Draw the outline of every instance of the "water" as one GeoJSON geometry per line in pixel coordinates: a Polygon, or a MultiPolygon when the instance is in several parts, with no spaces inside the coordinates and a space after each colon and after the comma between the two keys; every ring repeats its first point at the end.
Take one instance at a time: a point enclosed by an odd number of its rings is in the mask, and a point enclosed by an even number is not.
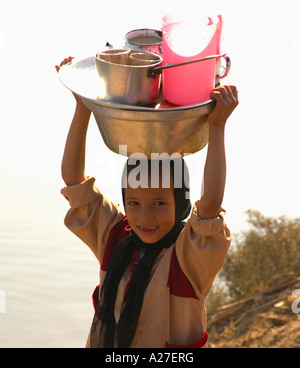
{"type": "Polygon", "coordinates": [[[98,263],[87,247],[65,228],[61,220],[59,208],[58,207],[57,221],[52,219],[48,222],[42,219],[38,221],[29,218],[4,220],[0,221],[0,289],[5,292],[5,313],[0,313],[0,347],[84,347],[93,313],[91,298],[94,286],[98,283],[98,263]]]}

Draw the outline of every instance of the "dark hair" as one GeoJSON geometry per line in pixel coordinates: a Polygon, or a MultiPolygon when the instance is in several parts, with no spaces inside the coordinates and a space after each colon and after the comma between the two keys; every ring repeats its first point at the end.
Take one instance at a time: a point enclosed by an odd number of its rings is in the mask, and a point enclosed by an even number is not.
{"type": "MultiPolygon", "coordinates": [[[[175,206],[175,224],[171,231],[156,243],[150,244],[143,243],[133,231],[116,246],[108,266],[106,276],[101,289],[99,314],[95,313],[91,335],[91,342],[97,340],[98,346],[105,347],[130,347],[135,333],[143,301],[144,292],[149,282],[150,273],[154,263],[160,251],[164,248],[168,248],[174,243],[185,224],[183,220],[188,216],[191,209],[191,204],[189,199],[188,172],[184,160],[180,158],[170,160],[170,172],[172,176],[174,192],[175,206]],[[114,315],[114,307],[119,283],[127,267],[130,263],[132,253],[136,247],[145,248],[145,254],[138,264],[127,291],[125,301],[124,299],[120,317],[117,325],[114,315]],[[95,339],[92,332],[97,333],[97,322],[101,319],[101,327],[98,339],[95,339]]],[[[124,187],[125,179],[128,183],[128,174],[141,163],[137,161],[132,164],[128,159],[123,170],[122,185],[123,203],[124,201],[124,187]]],[[[163,165],[167,163],[159,162],[159,176],[161,177],[163,165]]],[[[151,160],[148,160],[148,175],[151,165],[151,160]]]]}

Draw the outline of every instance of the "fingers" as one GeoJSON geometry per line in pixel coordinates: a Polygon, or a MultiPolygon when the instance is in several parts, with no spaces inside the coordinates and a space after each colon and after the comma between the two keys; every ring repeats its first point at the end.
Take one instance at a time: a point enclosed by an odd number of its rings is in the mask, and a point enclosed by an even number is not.
{"type": "Polygon", "coordinates": [[[72,62],[72,60],[75,58],[71,56],[68,56],[70,57],[64,59],[60,64],[59,66],[57,65],[55,65],[56,71],[59,72],[59,71],[62,66],[72,62]]]}
{"type": "Polygon", "coordinates": [[[219,125],[225,123],[238,104],[239,103],[238,98],[238,92],[236,86],[225,85],[214,89],[211,95],[212,99],[216,100],[216,104],[213,110],[209,115],[208,120],[210,124],[219,125]]]}
{"type": "Polygon", "coordinates": [[[226,85],[225,84],[226,96],[226,103],[230,105],[237,105],[238,103],[238,92],[236,86],[226,85]]]}
{"type": "Polygon", "coordinates": [[[71,62],[73,62],[71,61],[75,58],[70,56],[67,58],[66,58],[61,62],[60,67],[71,62]]]}
{"type": "Polygon", "coordinates": [[[229,85],[225,85],[214,89],[211,95],[211,98],[216,100],[217,102],[219,101],[223,104],[227,105],[236,104],[238,103],[238,92],[236,86],[229,85]]]}
{"type": "Polygon", "coordinates": [[[233,97],[237,99],[238,97],[238,91],[236,86],[230,85],[229,85],[225,86],[225,87],[229,88],[233,96],[233,97]]]}

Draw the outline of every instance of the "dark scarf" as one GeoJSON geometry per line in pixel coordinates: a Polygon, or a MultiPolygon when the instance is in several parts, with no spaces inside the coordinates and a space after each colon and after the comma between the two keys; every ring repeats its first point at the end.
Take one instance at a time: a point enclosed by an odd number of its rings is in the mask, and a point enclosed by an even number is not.
{"type": "Polygon", "coordinates": [[[186,198],[187,187],[183,186],[182,188],[174,188],[175,208],[175,224],[170,232],[157,242],[152,244],[144,243],[133,231],[116,246],[111,258],[103,285],[102,284],[99,306],[99,310],[95,314],[91,332],[91,346],[95,347],[93,341],[97,341],[97,347],[114,347],[125,348],[130,347],[135,333],[143,302],[143,297],[151,276],[151,271],[159,253],[165,248],[169,248],[176,240],[185,224],[183,221],[189,214],[191,207],[190,200],[186,198]],[[116,323],[114,315],[114,309],[119,283],[126,269],[131,261],[132,253],[137,248],[141,248],[145,249],[145,254],[139,262],[130,283],[124,299],[118,324],[116,323]],[[98,319],[102,320],[101,330],[99,332],[98,323],[98,319]]]}

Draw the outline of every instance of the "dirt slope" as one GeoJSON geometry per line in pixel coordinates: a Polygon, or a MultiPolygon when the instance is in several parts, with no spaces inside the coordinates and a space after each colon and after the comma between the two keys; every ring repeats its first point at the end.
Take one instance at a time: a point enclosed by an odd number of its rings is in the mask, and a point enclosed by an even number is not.
{"type": "Polygon", "coordinates": [[[222,306],[217,313],[208,318],[207,328],[209,336],[208,343],[208,347],[214,348],[219,347],[227,348],[234,347],[259,348],[291,348],[300,347],[300,276],[290,275],[276,281],[269,289],[259,292],[248,298],[229,305],[222,306]],[[299,289],[295,297],[292,296],[293,290],[299,289]],[[294,306],[294,313],[291,307],[294,306]]]}

